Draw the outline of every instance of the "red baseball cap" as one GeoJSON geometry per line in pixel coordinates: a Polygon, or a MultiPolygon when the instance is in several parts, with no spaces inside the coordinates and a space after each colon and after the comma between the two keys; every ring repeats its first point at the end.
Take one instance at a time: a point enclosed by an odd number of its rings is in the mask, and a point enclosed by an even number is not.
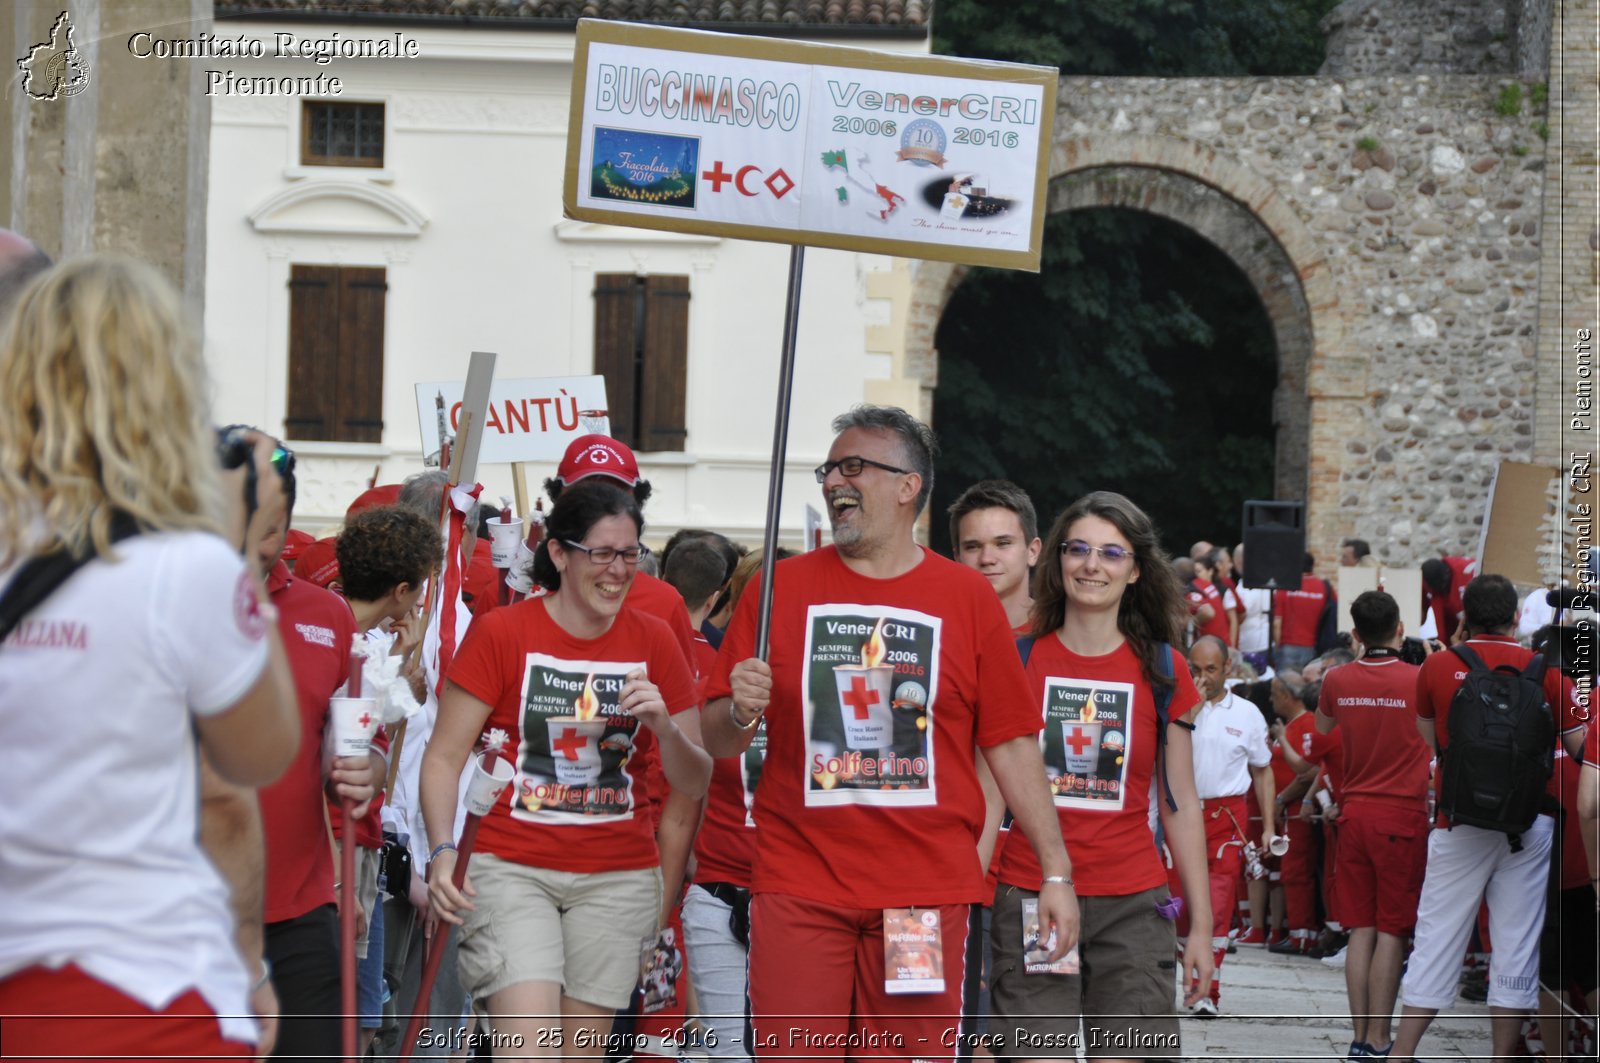
{"type": "Polygon", "coordinates": [[[605,435],[593,434],[577,438],[568,447],[558,469],[557,477],[563,485],[569,485],[591,476],[605,476],[618,480],[630,488],[637,486],[641,479],[636,459],[632,451],[623,443],[605,435]]]}
{"type": "Polygon", "coordinates": [[[397,502],[401,489],[401,484],[390,484],[370,488],[357,496],[347,509],[346,520],[365,510],[382,506],[392,505],[397,502]]]}
{"type": "Polygon", "coordinates": [[[325,588],[339,578],[339,569],[335,546],[336,542],[335,538],[329,537],[312,542],[301,550],[295,564],[294,573],[296,577],[325,588]]]}
{"type": "Polygon", "coordinates": [[[314,537],[303,531],[296,529],[289,529],[285,535],[285,541],[281,556],[286,562],[296,560],[302,551],[315,541],[314,537]]]}

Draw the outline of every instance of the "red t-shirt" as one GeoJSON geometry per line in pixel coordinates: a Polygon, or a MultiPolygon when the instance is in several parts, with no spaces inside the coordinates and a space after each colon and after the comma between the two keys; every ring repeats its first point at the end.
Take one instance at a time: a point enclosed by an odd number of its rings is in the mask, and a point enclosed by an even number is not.
{"type": "Polygon", "coordinates": [[[716,658],[717,652],[701,632],[694,631],[691,644],[693,655],[690,661],[693,667],[697,683],[702,690],[709,682],[716,658]]]}
{"type": "Polygon", "coordinates": [[[505,572],[493,566],[490,544],[484,538],[475,539],[474,549],[463,576],[462,587],[463,596],[469,597],[469,608],[474,616],[481,616],[499,606],[499,588],[505,577],[505,572]]]}
{"type": "MultiPolygon", "coordinates": [[[[1311,760],[1309,755],[1316,747],[1317,734],[1314,713],[1306,711],[1285,724],[1284,741],[1291,744],[1294,752],[1303,759],[1311,760]]],[[[1275,783],[1281,782],[1276,776],[1278,762],[1282,758],[1287,769],[1287,762],[1280,750],[1274,748],[1274,761],[1275,783]]],[[[1288,781],[1278,786],[1275,792],[1281,793],[1287,785],[1295,780],[1296,774],[1292,769],[1288,771],[1288,781]]],[[[1285,807],[1290,815],[1298,813],[1303,801],[1296,801],[1285,807]]]]}
{"type": "Polygon", "coordinates": [[[278,626],[296,687],[302,732],[299,748],[290,766],[277,781],[259,791],[266,860],[263,919],[267,924],[292,919],[334,900],[334,873],[324,816],[323,736],[328,714],[328,701],[346,680],[356,627],[354,617],[343,597],[294,577],[280,560],[269,574],[266,585],[279,612],[278,626]]]}
{"type": "MultiPolygon", "coordinates": [[[[1417,685],[1417,716],[1434,721],[1437,745],[1442,752],[1448,747],[1448,710],[1455,693],[1469,672],[1466,662],[1449,650],[1430,654],[1419,670],[1417,685]]],[[[1544,683],[1546,697],[1555,717],[1558,749],[1561,735],[1586,727],[1587,713],[1570,679],[1554,668],[1547,668],[1544,683]]],[[[1533,653],[1519,645],[1513,637],[1499,635],[1478,635],[1466,643],[1491,670],[1505,664],[1522,669],[1532,660],[1533,653]]],[[[1553,773],[1546,790],[1559,798],[1556,777],[1553,773]]],[[[1442,809],[1436,818],[1439,826],[1449,826],[1442,809]]]]}
{"type": "Polygon", "coordinates": [[[766,745],[764,726],[743,756],[715,759],[705,813],[694,847],[696,866],[695,881],[699,883],[724,882],[746,888],[751,885],[756,846],[756,833],[752,810],[756,788],[761,779],[766,745]]]}
{"type": "MultiPolygon", "coordinates": [[[[1125,643],[1110,654],[1094,657],[1076,655],[1053,634],[1036,640],[1025,671],[1044,725],[1044,759],[1077,893],[1084,896],[1124,896],[1161,885],[1168,879],[1148,824],[1157,744],[1157,715],[1152,689],[1131,646],[1125,643]],[[1095,720],[1084,723],[1085,708],[1092,700],[1095,720]]],[[[1005,835],[999,877],[1002,882],[1038,891],[1043,873],[1032,845],[1019,829],[1005,835]]],[[[1201,699],[1181,655],[1171,650],[1176,687],[1169,705],[1169,718],[1180,716],[1201,699]]]]}
{"type": "MultiPolygon", "coordinates": [[[[970,903],[982,899],[984,876],[976,848],[985,813],[973,750],[1037,734],[1039,724],[1004,610],[987,581],[972,569],[924,550],[922,561],[907,574],[882,580],[855,574],[829,546],[778,563],[771,623],[772,699],[766,717],[769,747],[754,807],[758,834],[753,890],[781,892],[847,908],[970,903]],[[876,644],[883,652],[878,665],[863,666],[862,653],[876,644]]],[[[726,634],[707,696],[727,697],[732,665],[752,656],[759,595],[746,594],[726,634]]]]}
{"type": "Polygon", "coordinates": [[[474,622],[450,669],[448,680],[492,707],[485,727],[507,731],[517,772],[510,787],[482,821],[478,843],[483,850],[520,864],[577,873],[640,869],[660,863],[651,815],[650,769],[660,758],[654,734],[616,706],[627,673],[642,666],[674,715],[698,703],[697,688],[671,633],[661,621],[636,609],[621,609],[607,634],[591,640],[573,637],[550,618],[544,598],[497,609],[474,622]],[[593,709],[592,719],[579,719],[580,709],[593,709]]]}
{"type": "Polygon", "coordinates": [[[1288,646],[1315,647],[1319,622],[1325,604],[1329,597],[1329,584],[1320,578],[1308,573],[1303,575],[1299,590],[1274,592],[1274,607],[1281,622],[1281,644],[1288,646]]]}
{"type": "Polygon", "coordinates": [[[1197,581],[1189,584],[1185,594],[1190,616],[1196,615],[1202,606],[1211,606],[1212,618],[1203,622],[1197,621],[1197,636],[1211,635],[1222,639],[1225,644],[1232,645],[1226,607],[1218,590],[1212,583],[1197,581]]]}
{"type": "Polygon", "coordinates": [[[646,573],[636,571],[633,582],[626,599],[627,606],[659,618],[667,623],[687,666],[692,669],[696,658],[694,643],[696,633],[681,594],[671,585],[646,573]]]}
{"type": "MultiPolygon", "coordinates": [[[[1561,841],[1561,890],[1572,889],[1588,885],[1589,876],[1586,851],[1584,846],[1582,825],[1577,814],[1577,798],[1580,774],[1584,766],[1567,754],[1564,748],[1558,748],[1550,788],[1558,793],[1565,813],[1561,841]]],[[[1592,725],[1585,748],[1588,755],[1595,755],[1594,732],[1592,725]]]]}
{"type": "Polygon", "coordinates": [[[1448,643],[1454,636],[1459,625],[1463,608],[1462,593],[1475,574],[1477,565],[1474,559],[1462,557],[1444,557],[1444,561],[1450,569],[1451,583],[1449,590],[1443,594],[1438,594],[1424,584],[1423,590],[1424,610],[1432,612],[1438,638],[1448,643]]]}
{"type": "Polygon", "coordinates": [[[1330,670],[1324,678],[1318,710],[1338,723],[1328,737],[1339,737],[1345,766],[1341,803],[1366,803],[1425,810],[1431,753],[1416,727],[1418,667],[1392,657],[1367,658],[1330,670]]]}

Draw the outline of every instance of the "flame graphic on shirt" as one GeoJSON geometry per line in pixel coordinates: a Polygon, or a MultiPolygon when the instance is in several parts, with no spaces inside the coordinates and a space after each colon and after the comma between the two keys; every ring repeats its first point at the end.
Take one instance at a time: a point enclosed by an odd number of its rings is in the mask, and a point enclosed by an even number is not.
{"type": "Polygon", "coordinates": [[[1080,721],[1085,723],[1094,722],[1098,714],[1095,704],[1096,692],[1091,690],[1088,698],[1080,710],[1080,721]]]}
{"type": "Polygon", "coordinates": [[[588,721],[594,719],[598,713],[599,703],[593,689],[594,674],[590,673],[586,679],[583,689],[579,697],[574,701],[574,716],[579,721],[588,721]]]}
{"type": "Polygon", "coordinates": [[[886,656],[886,647],[881,635],[884,619],[880,617],[871,635],[863,647],[862,656],[863,666],[869,668],[881,665],[886,656]]]}

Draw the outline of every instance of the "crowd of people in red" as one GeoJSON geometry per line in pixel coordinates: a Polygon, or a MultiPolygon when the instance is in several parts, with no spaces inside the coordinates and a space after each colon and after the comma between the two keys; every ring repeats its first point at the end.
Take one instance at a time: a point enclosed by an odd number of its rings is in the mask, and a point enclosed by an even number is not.
{"type": "Polygon", "coordinates": [[[952,559],[918,545],[938,448],[930,429],[899,408],[859,406],[837,418],[827,460],[816,469],[833,543],[777,560],[770,610],[749,587],[764,560],[711,531],[679,531],[656,558],[643,542],[650,487],[628,447],[602,435],[575,439],[545,490],[552,505],[528,560],[497,565],[475,530],[493,514],[443,472],[423,472],[355,498],[338,533],[320,541],[293,530],[294,454],[246,427],[224,431],[220,470],[197,346],[166,283],[134,263],[96,256],[56,266],[0,233],[0,370],[9,406],[0,423],[0,780],[0,1015],[8,1052],[57,1055],[67,1015],[77,1057],[340,1058],[353,948],[361,1056],[457,1056],[479,1043],[497,1058],[1060,1058],[1165,1059],[1183,1056],[1179,1015],[1220,1016],[1225,956],[1239,947],[1343,960],[1353,1023],[1349,1057],[1411,1059],[1432,1017],[1455,1001],[1463,960],[1483,954],[1496,1053],[1513,1051],[1525,1017],[1595,1009],[1594,939],[1598,772],[1582,759],[1592,688],[1518,642],[1519,595],[1509,582],[1452,557],[1424,567],[1431,640],[1409,644],[1398,601],[1378,590],[1349,602],[1349,631],[1325,630],[1335,593],[1308,557],[1297,589],[1255,589],[1242,555],[1203,544],[1174,562],[1147,514],[1121,494],[1094,491],[1063,508],[1042,539],[1032,501],[1005,480],[973,484],[949,510],[952,559]],[[1475,760],[1489,742],[1461,691],[1492,690],[1533,741],[1533,767],[1502,779],[1475,760]],[[486,746],[511,763],[510,784],[467,833],[463,790],[486,746]],[[377,715],[369,748],[335,751],[338,705],[359,690],[377,715]],[[1526,774],[1547,797],[1520,811],[1526,774]]]}

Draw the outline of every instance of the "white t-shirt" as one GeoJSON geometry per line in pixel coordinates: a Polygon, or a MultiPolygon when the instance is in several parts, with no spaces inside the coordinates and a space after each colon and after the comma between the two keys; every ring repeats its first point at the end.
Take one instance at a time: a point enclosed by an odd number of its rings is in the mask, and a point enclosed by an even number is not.
{"type": "MultiPolygon", "coordinates": [[[[223,1037],[254,1043],[258,1034],[247,1003],[252,978],[237,951],[227,886],[199,847],[198,749],[192,719],[232,707],[257,681],[266,664],[265,625],[241,557],[217,537],[193,531],[140,535],[116,545],[119,562],[92,561],[61,585],[0,646],[0,978],[33,966],[56,968],[71,964],[157,1011],[194,988],[219,1016],[223,1037]]],[[[0,588],[15,576],[15,566],[0,574],[0,588]]]]}
{"type": "Polygon", "coordinates": [[[1204,704],[1196,715],[1193,742],[1194,774],[1198,797],[1204,800],[1245,794],[1252,785],[1250,767],[1263,767],[1270,763],[1271,754],[1267,744],[1267,725],[1260,711],[1250,702],[1229,692],[1220,702],[1204,704]]]}
{"type": "Polygon", "coordinates": [[[1258,588],[1249,588],[1239,585],[1229,591],[1224,605],[1233,609],[1236,603],[1244,608],[1245,612],[1239,628],[1238,647],[1242,652],[1261,653],[1267,651],[1269,642],[1268,615],[1271,591],[1258,588]]]}

